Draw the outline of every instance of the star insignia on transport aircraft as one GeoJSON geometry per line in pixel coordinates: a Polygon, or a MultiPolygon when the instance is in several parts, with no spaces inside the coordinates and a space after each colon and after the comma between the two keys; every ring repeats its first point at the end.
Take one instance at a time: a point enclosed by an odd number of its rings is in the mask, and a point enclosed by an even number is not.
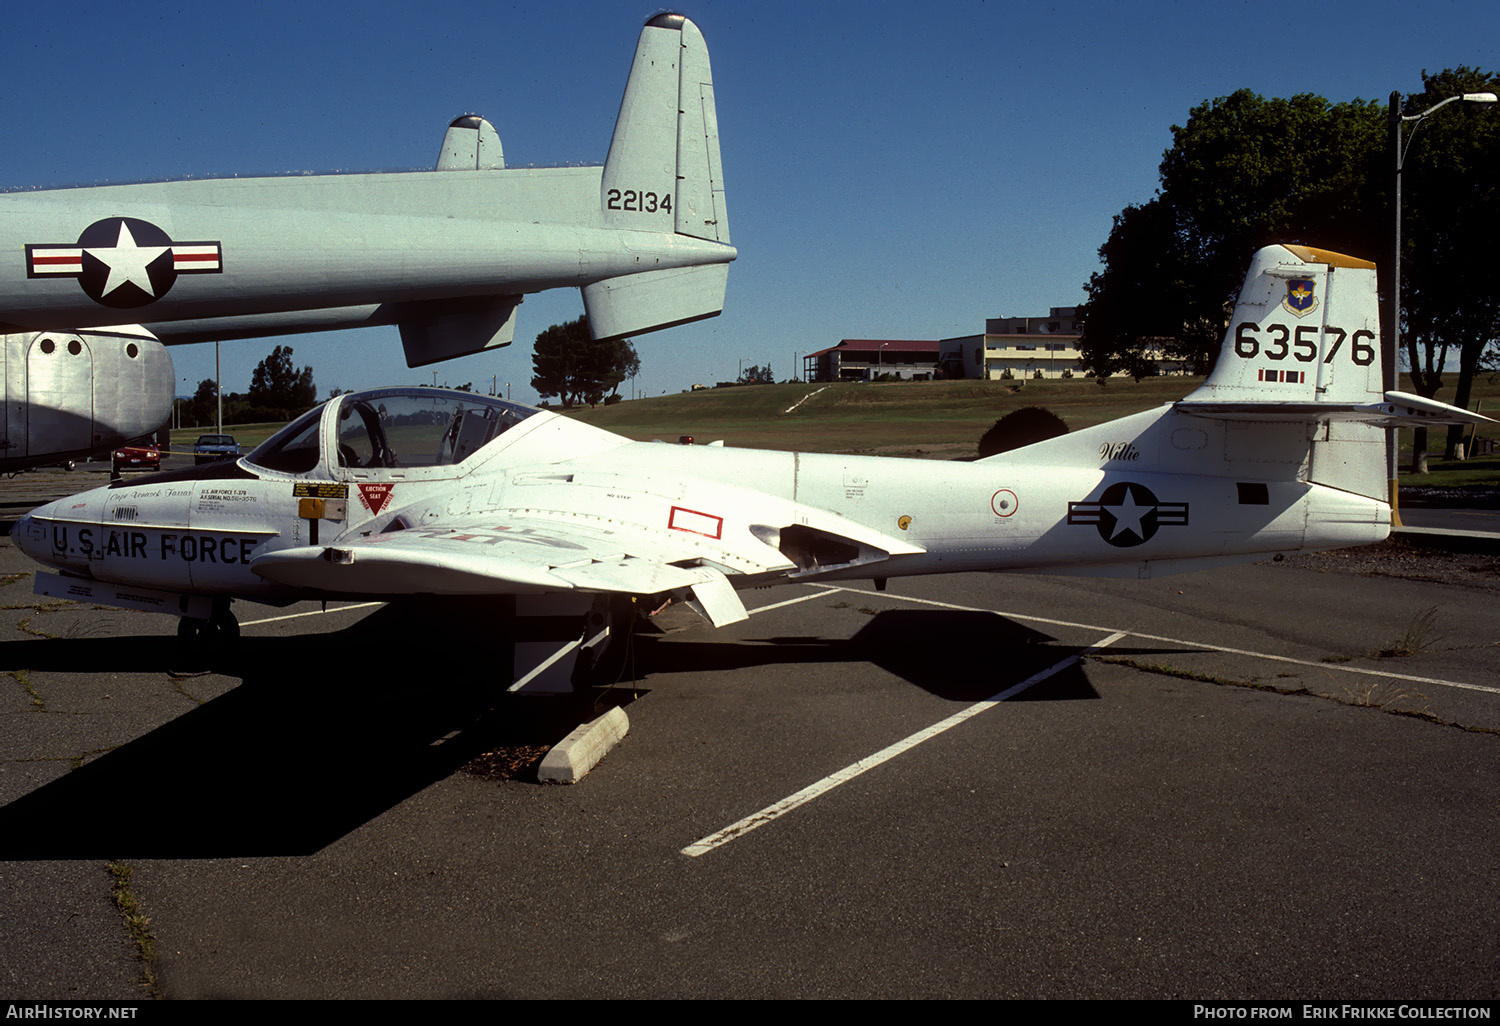
{"type": "Polygon", "coordinates": [[[1146,487],[1137,483],[1122,481],[1109,485],[1097,501],[1069,502],[1067,520],[1068,525],[1094,525],[1102,539],[1113,546],[1128,547],[1142,544],[1152,538],[1161,526],[1188,526],[1188,504],[1180,502],[1162,502],[1146,487]]]}
{"type": "Polygon", "coordinates": [[[25,246],[28,278],[75,277],[86,294],[97,303],[114,308],[130,308],[148,305],[164,296],[174,285],[178,275],[186,273],[222,273],[221,245],[217,242],[174,243],[164,230],[149,222],[130,217],[110,217],[95,222],[83,230],[75,244],[34,244],[25,246]]]}

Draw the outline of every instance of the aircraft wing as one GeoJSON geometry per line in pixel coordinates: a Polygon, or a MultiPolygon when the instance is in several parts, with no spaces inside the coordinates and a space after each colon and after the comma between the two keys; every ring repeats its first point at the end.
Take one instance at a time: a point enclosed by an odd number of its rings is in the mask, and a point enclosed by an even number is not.
{"type": "MultiPolygon", "coordinates": [[[[689,591],[716,626],[745,618],[744,610],[722,567],[727,554],[685,532],[679,537],[631,526],[589,524],[580,518],[531,516],[491,516],[481,525],[419,527],[340,542],[278,550],[253,559],[249,567],[257,574],[278,583],[340,594],[390,597],[414,595],[489,595],[573,591],[594,593],[651,595],[676,591],[689,591]]],[[[743,550],[734,553],[731,573],[787,570],[793,565],[776,549],[766,546],[760,565],[747,565],[743,550]]]]}

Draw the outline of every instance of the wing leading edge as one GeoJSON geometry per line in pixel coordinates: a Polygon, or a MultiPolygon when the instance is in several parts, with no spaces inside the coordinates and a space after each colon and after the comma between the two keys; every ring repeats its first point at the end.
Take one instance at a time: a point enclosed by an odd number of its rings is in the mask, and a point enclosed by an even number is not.
{"type": "MultiPolygon", "coordinates": [[[[557,592],[654,595],[672,593],[694,601],[717,627],[746,618],[746,613],[724,571],[705,562],[706,554],[688,538],[627,536],[625,532],[533,516],[482,526],[413,528],[325,546],[306,546],[272,552],[252,560],[252,571],[279,584],[343,595],[390,597],[417,595],[471,596],[557,592]]],[[[768,573],[792,569],[792,563],[768,546],[759,570],[768,573]]]]}

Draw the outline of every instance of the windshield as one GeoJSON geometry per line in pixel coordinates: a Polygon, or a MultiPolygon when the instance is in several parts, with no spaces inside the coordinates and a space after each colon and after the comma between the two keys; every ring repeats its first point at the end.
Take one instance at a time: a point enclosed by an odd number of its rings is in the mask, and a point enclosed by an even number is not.
{"type": "Polygon", "coordinates": [[[427,467],[460,463],[510,427],[536,412],[529,408],[490,397],[434,391],[384,390],[345,397],[338,419],[338,465],[357,468],[380,467],[394,468],[427,467]]]}
{"type": "MultiPolygon", "coordinates": [[[[492,397],[438,389],[393,388],[351,393],[330,401],[336,404],[336,454],[329,454],[325,465],[349,468],[414,468],[448,466],[461,463],[506,430],[538,412],[533,408],[492,397]]],[[[245,460],[258,467],[289,473],[309,473],[322,465],[322,418],[329,405],[325,404],[297,418],[251,452],[245,460]]]]}
{"type": "Polygon", "coordinates": [[[273,435],[249,454],[246,461],[263,468],[291,473],[305,473],[317,468],[320,450],[318,429],[324,406],[320,406],[296,419],[280,431],[273,435]]]}

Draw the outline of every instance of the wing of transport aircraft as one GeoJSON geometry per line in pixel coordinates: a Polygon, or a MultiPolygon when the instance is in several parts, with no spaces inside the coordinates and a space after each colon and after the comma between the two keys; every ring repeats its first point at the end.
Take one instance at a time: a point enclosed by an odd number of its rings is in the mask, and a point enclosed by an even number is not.
{"type": "Polygon", "coordinates": [[[623,601],[654,608],[671,598],[689,601],[717,626],[746,616],[737,594],[747,588],[790,581],[873,579],[964,571],[998,571],[1144,578],[1299,551],[1376,543],[1389,533],[1391,512],[1386,496],[1386,424],[1487,418],[1382,389],[1374,265],[1332,253],[1298,246],[1272,246],[1255,255],[1211,377],[1181,402],[972,463],[778,452],[634,442],[558,415],[493,398],[429,389],[387,389],[341,396],[310,412],[237,462],[123,482],[39,508],[19,522],[12,536],[25,552],[62,573],[37,577],[43,593],[172,610],[227,631],[231,597],[277,602],[332,597],[509,596],[519,617],[536,608],[574,618],[576,640],[602,637],[623,601]]]}
{"type": "MultiPolygon", "coordinates": [[[[97,366],[123,364],[127,342],[111,343],[108,327],[128,317],[144,326],[153,365],[166,364],[165,386],[155,386],[142,410],[165,410],[170,406],[171,359],[158,346],[377,325],[397,325],[409,366],[425,365],[511,344],[524,295],[553,288],[579,287],[596,338],[635,335],[719,314],[732,259],[711,72],[706,44],[695,24],[679,14],[658,14],[642,30],[603,167],[509,168],[498,135],[484,118],[468,114],[449,125],[433,171],[191,180],[0,194],[0,249],[23,256],[0,276],[0,331],[7,353],[7,393],[40,409],[32,419],[89,418],[135,401],[135,392],[113,390],[109,374],[95,372],[93,393],[80,386],[39,391],[13,379],[11,366],[32,366],[32,350],[59,333],[91,338],[97,366]]],[[[24,448],[38,463],[54,457],[66,443],[31,434],[24,448]]]]}

